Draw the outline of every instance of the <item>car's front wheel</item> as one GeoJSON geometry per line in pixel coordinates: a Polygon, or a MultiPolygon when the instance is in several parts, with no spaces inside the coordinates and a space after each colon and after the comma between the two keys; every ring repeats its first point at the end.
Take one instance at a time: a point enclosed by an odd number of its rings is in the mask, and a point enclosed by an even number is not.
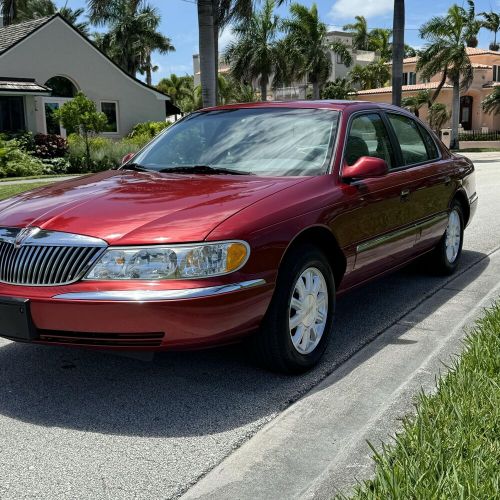
{"type": "Polygon", "coordinates": [[[269,309],[256,339],[258,355],[267,367],[273,370],[289,373],[299,373],[308,370],[318,362],[326,348],[332,329],[335,300],[335,284],[332,270],[326,257],[320,249],[311,245],[303,245],[292,250],[286,257],[281,266],[274,296],[269,309]]]}

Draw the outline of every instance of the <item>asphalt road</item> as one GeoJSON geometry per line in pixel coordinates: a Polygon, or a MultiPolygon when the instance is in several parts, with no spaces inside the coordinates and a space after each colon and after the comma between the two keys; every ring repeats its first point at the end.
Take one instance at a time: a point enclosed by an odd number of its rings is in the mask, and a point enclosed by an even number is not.
{"type": "MultiPolygon", "coordinates": [[[[255,367],[242,349],[236,347],[193,353],[164,353],[151,363],[100,353],[16,344],[0,339],[0,499],[39,498],[170,498],[178,496],[266,423],[317,383],[368,342],[427,297],[445,284],[446,279],[429,276],[416,265],[379,280],[339,300],[336,321],[336,334],[320,366],[310,373],[300,377],[278,376],[255,367]]],[[[466,232],[462,270],[476,264],[475,268],[479,274],[489,254],[500,246],[500,154],[470,154],[476,161],[480,202],[476,218],[466,232]]]]}

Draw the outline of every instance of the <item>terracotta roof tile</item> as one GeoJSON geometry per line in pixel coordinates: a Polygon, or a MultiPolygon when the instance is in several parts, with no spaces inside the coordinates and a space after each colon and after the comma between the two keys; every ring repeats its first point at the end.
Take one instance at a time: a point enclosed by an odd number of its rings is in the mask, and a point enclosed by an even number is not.
{"type": "MultiPolygon", "coordinates": [[[[417,91],[431,89],[435,89],[439,86],[439,82],[430,82],[428,83],[421,83],[413,85],[405,85],[401,88],[403,92],[417,91]]],[[[388,93],[392,93],[392,86],[378,88],[359,91],[357,93],[358,95],[381,94],[388,93]]],[[[448,84],[444,84],[443,89],[453,88],[448,84]]]]}
{"type": "MultiPolygon", "coordinates": [[[[493,51],[488,49],[476,48],[467,47],[466,50],[468,55],[471,56],[487,54],[498,55],[500,56],[500,52],[498,51],[493,51]]],[[[405,58],[403,61],[404,64],[415,63],[417,62],[418,58],[419,57],[408,57],[410,58],[405,58]]],[[[388,64],[392,64],[390,61],[388,64]]]]}

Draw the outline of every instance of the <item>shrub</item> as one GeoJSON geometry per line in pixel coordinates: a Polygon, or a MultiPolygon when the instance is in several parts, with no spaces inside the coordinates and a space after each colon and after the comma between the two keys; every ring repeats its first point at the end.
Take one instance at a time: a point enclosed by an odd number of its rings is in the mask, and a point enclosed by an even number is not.
{"type": "Polygon", "coordinates": [[[39,158],[46,159],[61,158],[65,156],[68,150],[68,143],[63,137],[53,134],[38,134],[34,136],[34,149],[33,154],[39,158]]]}
{"type": "Polygon", "coordinates": [[[16,140],[20,148],[25,151],[29,153],[33,153],[35,149],[35,144],[34,137],[32,132],[15,132],[13,133],[4,133],[0,134],[0,140],[8,141],[12,140],[16,140]]]}
{"type": "Polygon", "coordinates": [[[51,159],[47,159],[43,160],[44,174],[52,175],[67,174],[71,169],[71,164],[67,158],[53,158],[51,159]]]}
{"type": "Polygon", "coordinates": [[[91,169],[90,158],[90,139],[104,130],[107,122],[107,118],[105,114],[97,111],[95,103],[81,92],[78,92],[72,100],[65,103],[58,109],[54,113],[55,118],[60,121],[67,130],[78,130],[83,139],[85,146],[85,157],[88,161],[87,167],[91,169]]]}
{"type": "Polygon", "coordinates": [[[77,173],[85,171],[91,171],[95,172],[105,170],[119,166],[123,157],[130,152],[136,152],[140,147],[131,140],[127,139],[116,141],[110,139],[99,137],[92,138],[89,142],[90,157],[88,163],[85,159],[86,153],[86,146],[82,138],[76,135],[72,135],[68,138],[69,150],[68,158],[70,163],[68,173],[77,173]]]}
{"type": "Polygon", "coordinates": [[[21,148],[20,142],[16,140],[7,141],[0,139],[0,177],[40,175],[44,174],[44,165],[41,160],[32,156],[21,148]]]}
{"type": "Polygon", "coordinates": [[[163,121],[156,122],[150,121],[136,124],[133,128],[128,137],[133,138],[139,136],[148,136],[150,140],[163,130],[171,125],[171,122],[163,121]]]}
{"type": "Polygon", "coordinates": [[[134,146],[139,150],[152,140],[152,138],[149,134],[145,133],[146,134],[138,134],[132,137],[127,137],[124,141],[129,144],[134,146]]]}

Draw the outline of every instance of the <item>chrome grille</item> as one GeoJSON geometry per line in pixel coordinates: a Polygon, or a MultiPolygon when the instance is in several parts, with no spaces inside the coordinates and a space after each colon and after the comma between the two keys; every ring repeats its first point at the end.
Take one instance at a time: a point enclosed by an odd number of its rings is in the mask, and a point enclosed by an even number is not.
{"type": "Polygon", "coordinates": [[[74,234],[42,230],[38,228],[21,229],[17,228],[0,228],[0,282],[18,285],[35,286],[47,286],[69,284],[82,278],[107,245],[103,240],[74,234]]]}

